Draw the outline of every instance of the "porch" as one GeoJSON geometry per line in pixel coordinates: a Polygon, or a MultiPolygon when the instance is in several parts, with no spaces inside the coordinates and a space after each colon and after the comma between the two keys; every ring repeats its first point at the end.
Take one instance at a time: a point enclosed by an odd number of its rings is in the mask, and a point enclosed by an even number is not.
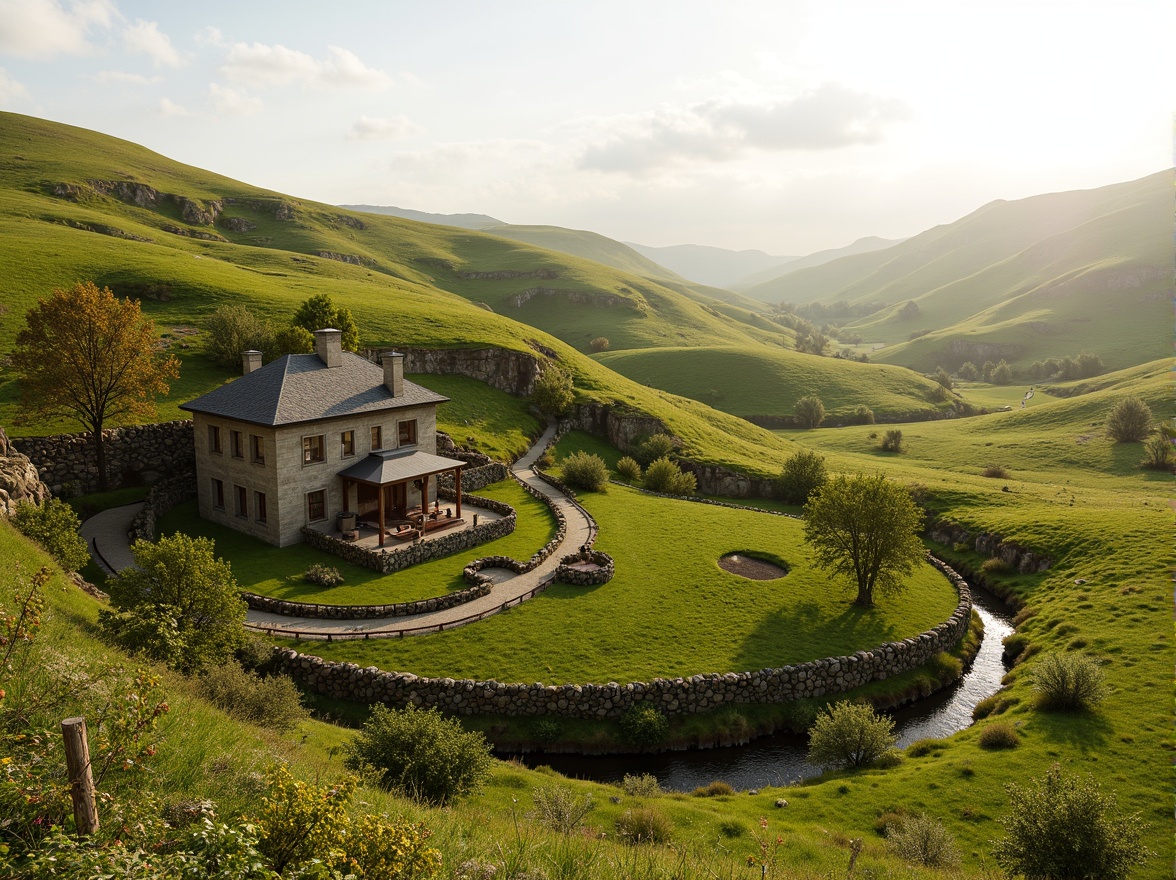
{"type": "Polygon", "coordinates": [[[408,516],[398,520],[386,519],[382,536],[377,522],[371,518],[357,518],[355,529],[340,532],[338,518],[314,524],[309,527],[317,532],[367,550],[398,549],[417,543],[428,543],[449,535],[502,519],[504,515],[466,502],[461,508],[461,516],[457,515],[455,502],[442,499],[425,515],[423,532],[420,527],[421,511],[419,507],[408,511],[408,516]]]}

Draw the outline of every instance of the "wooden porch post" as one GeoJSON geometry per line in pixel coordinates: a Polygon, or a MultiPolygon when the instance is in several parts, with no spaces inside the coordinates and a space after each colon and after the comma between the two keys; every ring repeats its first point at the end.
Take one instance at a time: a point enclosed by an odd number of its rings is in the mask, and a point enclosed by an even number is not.
{"type": "Polygon", "coordinates": [[[455,491],[456,513],[457,518],[461,518],[462,486],[462,468],[454,468],[455,482],[455,491]]]}
{"type": "Polygon", "coordinates": [[[378,516],[379,536],[378,545],[382,547],[385,542],[385,517],[384,486],[379,484],[378,489],[378,516]]]}

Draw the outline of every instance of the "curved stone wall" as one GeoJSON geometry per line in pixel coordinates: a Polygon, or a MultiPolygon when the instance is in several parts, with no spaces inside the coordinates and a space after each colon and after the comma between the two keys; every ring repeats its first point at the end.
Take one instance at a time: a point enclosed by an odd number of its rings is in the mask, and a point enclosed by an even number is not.
{"type": "Polygon", "coordinates": [[[405,616],[447,609],[472,601],[490,593],[490,583],[483,583],[445,595],[411,602],[380,605],[335,605],[289,601],[247,592],[240,593],[249,608],[283,615],[309,618],[353,620],[405,616]]]}
{"type": "Polygon", "coordinates": [[[563,557],[554,574],[555,579],[562,583],[577,586],[587,586],[602,585],[609,582],[615,574],[615,562],[610,555],[601,551],[590,550],[586,546],[580,552],[563,557]],[[585,562],[594,564],[597,568],[585,569],[574,567],[585,562]]]}
{"type": "Polygon", "coordinates": [[[694,714],[729,704],[768,704],[832,695],[921,666],[959,643],[968,630],[972,600],[967,583],[943,562],[931,556],[931,561],[951,582],[960,595],[958,605],[948,620],[925,633],[850,655],[755,671],[702,674],[689,677],[629,683],[545,685],[419,677],[410,673],[387,672],[350,663],[337,663],[283,648],[274,648],[276,665],[311,691],[335,698],[394,706],[435,706],[448,713],[458,715],[497,714],[516,716],[554,715],[577,718],[617,718],[633,705],[650,702],[667,715],[694,714]]]}

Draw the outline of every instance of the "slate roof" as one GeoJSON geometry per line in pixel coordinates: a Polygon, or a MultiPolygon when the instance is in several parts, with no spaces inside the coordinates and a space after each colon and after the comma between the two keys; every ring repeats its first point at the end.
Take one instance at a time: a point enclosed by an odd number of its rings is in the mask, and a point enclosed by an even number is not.
{"type": "Polygon", "coordinates": [[[352,353],[343,351],[341,366],[329,369],[316,354],[287,355],[180,406],[184,410],[273,427],[421,405],[446,402],[448,398],[405,380],[401,397],[394,397],[384,384],[384,368],[352,353]]]}
{"type": "Polygon", "coordinates": [[[368,456],[339,473],[339,477],[380,485],[401,482],[463,467],[465,462],[411,449],[372,451],[368,456]]]}

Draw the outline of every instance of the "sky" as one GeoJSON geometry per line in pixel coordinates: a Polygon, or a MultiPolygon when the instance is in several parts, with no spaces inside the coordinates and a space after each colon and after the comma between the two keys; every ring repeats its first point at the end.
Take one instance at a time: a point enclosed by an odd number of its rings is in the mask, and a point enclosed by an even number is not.
{"type": "Polygon", "coordinates": [[[877,0],[869,1],[503,0],[404,2],[400,0],[137,2],[130,0],[0,0],[0,108],[93,129],[141,144],[171,158],[296,197],[334,204],[390,205],[437,213],[485,213],[509,223],[562,225],[657,247],[689,243],[791,256],[848,244],[861,236],[903,237],[958,219],[990,201],[1134,180],[1172,165],[1176,77],[1176,4],[1170,0],[877,0]]]}

